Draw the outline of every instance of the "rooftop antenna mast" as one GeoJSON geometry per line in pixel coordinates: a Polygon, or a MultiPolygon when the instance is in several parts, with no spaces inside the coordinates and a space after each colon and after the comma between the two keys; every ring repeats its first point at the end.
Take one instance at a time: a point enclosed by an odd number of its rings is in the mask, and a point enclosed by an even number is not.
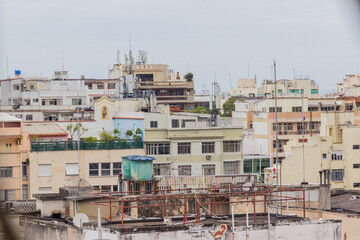
{"type": "Polygon", "coordinates": [[[117,50],[116,53],[116,57],[117,63],[120,63],[120,50],[117,50]]]}
{"type": "Polygon", "coordinates": [[[230,73],[229,72],[229,77],[230,87],[232,90],[233,86],[232,85],[230,73]]]}
{"type": "Polygon", "coordinates": [[[216,74],[216,70],[214,73],[214,82],[212,84],[212,105],[211,122],[211,126],[216,126],[217,113],[216,108],[216,93],[217,89],[216,74]]]}

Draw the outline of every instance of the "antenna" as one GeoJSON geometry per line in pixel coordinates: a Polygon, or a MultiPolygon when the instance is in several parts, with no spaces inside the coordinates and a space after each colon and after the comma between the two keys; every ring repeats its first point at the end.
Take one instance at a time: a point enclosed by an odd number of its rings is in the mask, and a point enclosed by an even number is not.
{"type": "Polygon", "coordinates": [[[230,73],[229,72],[229,77],[230,87],[232,90],[233,86],[232,85],[230,73]]]}
{"type": "Polygon", "coordinates": [[[117,50],[116,53],[116,57],[117,63],[120,63],[120,50],[117,50]]]}
{"type": "Polygon", "coordinates": [[[250,78],[249,75],[250,64],[248,62],[248,80],[250,78]]]}
{"type": "MultiPolygon", "coordinates": [[[[64,71],[64,63],[63,54],[63,50],[61,51],[62,65],[62,71],[64,71]]],[[[63,73],[62,72],[62,74],[63,74],[63,73]]]]}

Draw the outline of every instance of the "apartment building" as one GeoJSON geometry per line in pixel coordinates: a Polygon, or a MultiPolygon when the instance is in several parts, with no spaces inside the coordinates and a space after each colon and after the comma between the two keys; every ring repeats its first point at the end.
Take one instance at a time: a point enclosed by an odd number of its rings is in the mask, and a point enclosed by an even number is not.
{"type": "Polygon", "coordinates": [[[346,75],[346,78],[342,80],[344,81],[342,83],[338,83],[337,86],[337,92],[339,95],[348,96],[352,96],[356,97],[360,96],[360,74],[352,74],[350,75],[346,75]]]}
{"type": "Polygon", "coordinates": [[[318,172],[325,170],[329,170],[329,176],[330,184],[332,189],[339,189],[360,190],[360,161],[358,156],[360,149],[360,127],[352,123],[352,118],[350,113],[337,113],[336,116],[332,113],[324,113],[321,117],[323,124],[320,136],[316,136],[305,138],[304,145],[304,157],[303,155],[302,142],[294,140],[288,143],[284,151],[289,152],[288,156],[283,162],[281,166],[281,176],[283,184],[300,183],[303,179],[303,156],[305,163],[305,180],[310,183],[319,183],[321,175],[318,172]]]}
{"type": "MultiPolygon", "coordinates": [[[[315,81],[308,78],[299,78],[294,80],[282,79],[276,81],[277,97],[300,97],[302,96],[312,98],[319,98],[319,86],[315,81]]],[[[257,85],[257,81],[256,76],[252,79],[238,79],[238,84],[237,88],[230,88],[230,95],[235,96],[253,97],[266,96],[274,96],[275,90],[275,85],[274,81],[268,80],[264,80],[260,89],[257,85]]]]}
{"type": "Polygon", "coordinates": [[[29,199],[29,171],[28,167],[29,161],[29,153],[28,134],[23,131],[23,125],[21,120],[0,111],[0,201],[25,200],[29,199]]]}
{"type": "Polygon", "coordinates": [[[139,79],[140,84],[138,89],[145,90],[154,90],[157,100],[158,104],[168,104],[171,111],[182,111],[187,110],[194,107],[194,80],[188,80],[180,77],[178,72],[176,76],[172,71],[168,69],[168,65],[162,64],[142,64],[138,65],[135,65],[134,71],[133,73],[135,78],[139,79]]]}
{"type": "Polygon", "coordinates": [[[216,126],[212,126],[209,121],[210,116],[205,114],[171,114],[171,115],[152,113],[146,113],[144,123],[145,134],[144,139],[146,154],[155,157],[154,166],[154,171],[155,175],[182,175],[193,176],[210,175],[233,174],[239,174],[243,173],[243,163],[242,159],[243,145],[243,130],[240,124],[229,118],[218,119],[216,126]]]}

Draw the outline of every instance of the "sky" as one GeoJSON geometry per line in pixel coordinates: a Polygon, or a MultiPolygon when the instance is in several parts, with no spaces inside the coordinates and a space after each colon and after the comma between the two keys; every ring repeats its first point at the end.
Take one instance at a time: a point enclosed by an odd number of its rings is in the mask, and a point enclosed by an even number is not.
{"type": "Polygon", "coordinates": [[[52,77],[53,72],[62,68],[62,61],[71,78],[78,78],[82,74],[89,78],[106,78],[110,67],[116,62],[116,51],[120,50],[121,55],[129,52],[129,41],[136,57],[138,50],[146,50],[148,54],[148,63],[161,64],[168,64],[170,68],[183,75],[190,70],[194,75],[196,93],[201,93],[203,89],[211,90],[211,81],[218,81],[223,91],[229,91],[230,86],[236,87],[238,78],[257,77],[259,86],[264,79],[273,79],[272,65],[275,58],[277,65],[277,79],[292,79],[296,76],[309,76],[319,84],[321,95],[336,91],[336,83],[342,82],[346,75],[360,73],[360,9],[355,0],[246,0],[116,0],[0,0],[0,79],[13,75],[15,69],[21,69],[24,76],[41,76],[52,77]]]}

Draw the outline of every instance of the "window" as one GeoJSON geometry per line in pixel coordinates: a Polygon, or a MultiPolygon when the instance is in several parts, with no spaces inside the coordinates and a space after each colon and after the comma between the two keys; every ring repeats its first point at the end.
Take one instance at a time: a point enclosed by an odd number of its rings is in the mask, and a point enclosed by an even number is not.
{"type": "Polygon", "coordinates": [[[16,118],[22,119],[23,115],[19,114],[15,115],[16,118]]]}
{"type": "Polygon", "coordinates": [[[13,190],[0,190],[0,201],[8,201],[15,200],[15,191],[13,190]]]}
{"type": "Polygon", "coordinates": [[[12,143],[6,143],[6,146],[7,150],[12,150],[12,143]]]}
{"type": "Polygon", "coordinates": [[[33,115],[29,114],[31,115],[26,115],[26,121],[32,121],[33,119],[33,115]]]}
{"type": "Polygon", "coordinates": [[[282,94],[282,89],[279,89],[278,92],[280,94],[282,94]]]}
{"type": "Polygon", "coordinates": [[[178,175],[181,176],[191,176],[191,165],[179,165],[178,168],[178,175]]]}
{"type": "Polygon", "coordinates": [[[101,176],[110,176],[110,163],[101,163],[101,176]]]}
{"type": "Polygon", "coordinates": [[[31,100],[35,103],[39,102],[39,99],[36,98],[31,100]]]}
{"type": "Polygon", "coordinates": [[[89,83],[88,85],[88,89],[92,89],[92,83],[89,83]]]}
{"type": "Polygon", "coordinates": [[[150,128],[157,128],[158,126],[158,122],[156,121],[150,121],[150,128]]]}
{"type": "Polygon", "coordinates": [[[293,124],[291,123],[283,123],[284,127],[284,131],[292,131],[293,129],[293,124]]]}
{"type": "Polygon", "coordinates": [[[297,132],[298,134],[302,134],[303,129],[305,132],[306,127],[304,122],[304,125],[302,122],[298,122],[297,125],[297,132]]]}
{"type": "Polygon", "coordinates": [[[150,144],[146,144],[146,150],[148,155],[165,155],[170,154],[170,144],[168,143],[154,143],[150,144]]]}
{"type": "Polygon", "coordinates": [[[321,111],[334,111],[334,107],[321,107],[321,111]]]}
{"type": "Polygon", "coordinates": [[[82,105],[82,99],[72,99],[72,105],[82,105]]]}
{"type": "Polygon", "coordinates": [[[348,112],[349,111],[353,110],[353,103],[347,103],[345,104],[345,108],[348,112]]]}
{"type": "Polygon", "coordinates": [[[20,85],[18,84],[13,85],[14,87],[14,89],[15,91],[20,90],[20,85]]]}
{"type": "Polygon", "coordinates": [[[239,174],[239,164],[240,166],[239,162],[241,161],[228,161],[224,162],[224,174],[239,174]]]}
{"type": "Polygon", "coordinates": [[[28,200],[28,186],[29,185],[26,184],[22,185],[22,200],[28,200]]]}
{"type": "Polygon", "coordinates": [[[27,163],[26,162],[22,162],[22,179],[25,180],[27,179],[27,163]]]}
{"type": "Polygon", "coordinates": [[[202,165],[202,169],[203,175],[215,175],[215,164],[205,164],[207,165],[202,165]]]}
{"type": "Polygon", "coordinates": [[[166,163],[160,163],[156,164],[153,164],[153,171],[154,175],[169,175],[169,170],[170,164],[166,163]]]}
{"type": "Polygon", "coordinates": [[[46,105],[46,102],[43,98],[42,101],[42,105],[46,105]]]}
{"type": "Polygon", "coordinates": [[[318,89],[311,89],[311,94],[318,94],[318,89]]]}
{"type": "Polygon", "coordinates": [[[51,176],[51,164],[39,164],[38,167],[38,176],[42,176],[46,177],[47,176],[51,176]]]}
{"type": "Polygon", "coordinates": [[[179,128],[179,120],[177,119],[173,119],[172,122],[172,128],[179,128]]]}
{"type": "MultiPolygon", "coordinates": [[[[278,123],[278,130],[281,131],[282,125],[282,123],[278,123]]],[[[273,131],[276,131],[276,123],[273,123],[273,131]]]]}
{"type": "Polygon", "coordinates": [[[331,180],[334,181],[343,181],[344,179],[344,169],[332,169],[331,176],[331,180]]]}
{"type": "Polygon", "coordinates": [[[313,130],[319,130],[320,126],[320,122],[310,122],[310,129],[313,130]]]}
{"type": "Polygon", "coordinates": [[[254,172],[252,170],[252,159],[244,159],[243,165],[243,169],[244,173],[250,173],[254,172]]]}
{"type": "Polygon", "coordinates": [[[360,187],[360,183],[353,183],[353,187],[360,187]]]}
{"type": "Polygon", "coordinates": [[[322,159],[325,160],[327,160],[327,154],[325,153],[322,154],[322,159]]]}
{"type": "Polygon", "coordinates": [[[104,185],[106,186],[101,186],[101,190],[102,194],[104,192],[111,192],[111,185],[104,185]]]}
{"type": "Polygon", "coordinates": [[[308,111],[311,112],[318,111],[318,107],[308,107],[308,111]]]}
{"type": "MultiPolygon", "coordinates": [[[[269,107],[269,112],[275,112],[275,107],[269,107]]],[[[277,112],[282,112],[282,107],[277,107],[277,112]]]]}
{"type": "Polygon", "coordinates": [[[13,177],[13,167],[0,167],[0,178],[9,178],[13,177]]]}
{"type": "Polygon", "coordinates": [[[191,143],[179,143],[177,144],[178,146],[178,154],[191,154],[191,143]]]}
{"type": "Polygon", "coordinates": [[[298,94],[299,93],[299,89],[290,89],[290,93],[297,93],[298,94]]]}
{"type": "Polygon", "coordinates": [[[49,102],[50,105],[57,105],[57,99],[51,99],[49,102]]]}
{"type": "Polygon", "coordinates": [[[360,164],[353,164],[353,168],[360,168],[360,164]]]}
{"type": "Polygon", "coordinates": [[[202,153],[214,153],[215,151],[215,142],[202,142],[202,153]]]}
{"type": "Polygon", "coordinates": [[[224,141],[223,144],[223,152],[240,152],[240,143],[242,142],[238,141],[224,141]]]}
{"type": "Polygon", "coordinates": [[[108,89],[115,89],[115,83],[108,83],[108,89]]]}
{"type": "Polygon", "coordinates": [[[341,150],[335,150],[331,152],[331,159],[334,160],[343,160],[343,154],[341,150]]]}
{"type": "Polygon", "coordinates": [[[99,176],[99,164],[97,163],[90,163],[89,166],[89,176],[99,176]]]}
{"type": "Polygon", "coordinates": [[[78,175],[79,173],[79,167],[77,163],[66,163],[66,175],[78,175]]]}
{"type": "Polygon", "coordinates": [[[118,190],[118,186],[117,185],[113,185],[113,192],[117,192],[118,190]]]}
{"type": "Polygon", "coordinates": [[[360,145],[353,145],[353,150],[359,150],[360,149],[360,145]]]}
{"type": "Polygon", "coordinates": [[[25,99],[24,102],[26,106],[30,105],[31,103],[30,99],[25,99]]]}
{"type": "Polygon", "coordinates": [[[298,106],[296,107],[292,107],[292,112],[302,112],[302,107],[298,106]]]}
{"type": "Polygon", "coordinates": [[[97,89],[104,89],[104,84],[102,83],[98,84],[97,85],[97,89]]]}
{"type": "Polygon", "coordinates": [[[122,163],[120,162],[115,162],[117,163],[113,163],[113,176],[117,176],[122,173],[122,163]]]}
{"type": "Polygon", "coordinates": [[[300,94],[304,94],[304,89],[300,89],[300,94]]]}
{"type": "Polygon", "coordinates": [[[30,90],[34,90],[35,86],[34,85],[30,85],[30,90]]]}

